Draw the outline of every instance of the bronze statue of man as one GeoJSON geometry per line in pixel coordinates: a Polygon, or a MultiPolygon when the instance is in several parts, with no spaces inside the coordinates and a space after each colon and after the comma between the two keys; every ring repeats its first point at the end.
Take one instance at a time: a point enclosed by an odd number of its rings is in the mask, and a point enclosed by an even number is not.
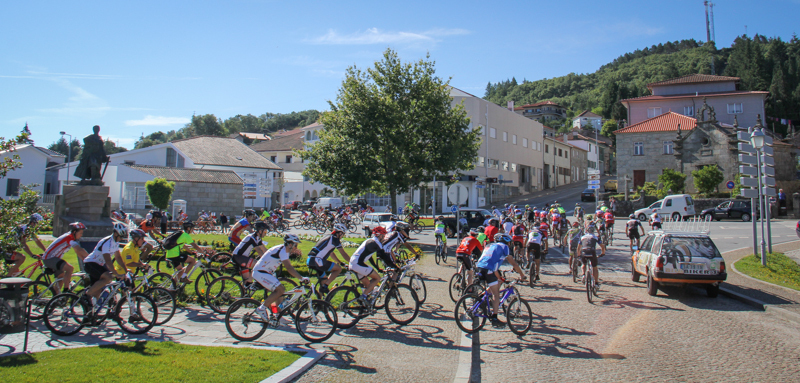
{"type": "Polygon", "coordinates": [[[109,162],[109,158],[106,154],[104,148],[104,142],[99,134],[100,128],[97,124],[93,128],[94,134],[86,136],[83,140],[84,145],[81,154],[80,162],[75,171],[74,175],[81,179],[80,185],[103,185],[102,176],[102,164],[109,162]]]}

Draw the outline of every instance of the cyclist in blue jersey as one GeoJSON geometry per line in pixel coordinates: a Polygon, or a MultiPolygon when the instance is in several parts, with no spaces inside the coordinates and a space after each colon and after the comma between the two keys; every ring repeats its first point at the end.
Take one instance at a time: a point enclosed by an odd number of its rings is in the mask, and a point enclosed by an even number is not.
{"type": "Polygon", "coordinates": [[[240,232],[243,230],[253,231],[250,225],[257,220],[257,215],[255,211],[256,210],[248,209],[243,211],[243,218],[234,225],[230,230],[228,238],[232,245],[231,247],[234,248],[238,246],[241,242],[240,232]]]}
{"type": "Polygon", "coordinates": [[[493,237],[495,242],[488,245],[484,250],[476,265],[478,271],[481,275],[480,279],[485,281],[492,296],[492,305],[493,313],[490,319],[494,327],[502,327],[505,325],[497,319],[497,315],[500,297],[500,286],[498,282],[503,279],[499,272],[500,265],[505,261],[511,264],[516,272],[520,275],[521,281],[525,282],[526,278],[522,270],[512,256],[508,245],[512,242],[512,237],[506,234],[497,234],[493,237]]]}

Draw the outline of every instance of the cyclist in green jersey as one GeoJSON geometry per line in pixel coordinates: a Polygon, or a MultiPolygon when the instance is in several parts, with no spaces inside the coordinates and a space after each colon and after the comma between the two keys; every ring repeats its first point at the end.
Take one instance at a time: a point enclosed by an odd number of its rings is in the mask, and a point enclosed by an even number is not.
{"type": "Polygon", "coordinates": [[[447,246],[447,237],[445,233],[445,228],[446,226],[443,221],[444,217],[442,216],[438,216],[434,224],[434,233],[436,240],[436,244],[438,247],[440,240],[444,246],[447,246]]]}
{"type": "Polygon", "coordinates": [[[479,233],[476,238],[481,244],[482,246],[485,245],[487,239],[487,235],[484,233],[485,229],[485,226],[479,226],[477,229],[478,233],[479,233]]]}
{"type": "Polygon", "coordinates": [[[260,220],[266,222],[268,222],[268,220],[270,216],[269,210],[265,208],[262,213],[260,220]]]}

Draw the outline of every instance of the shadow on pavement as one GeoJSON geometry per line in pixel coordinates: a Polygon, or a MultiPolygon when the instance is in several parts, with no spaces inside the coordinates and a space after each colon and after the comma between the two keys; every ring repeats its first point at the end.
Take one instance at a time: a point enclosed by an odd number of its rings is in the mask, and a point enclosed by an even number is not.
{"type": "Polygon", "coordinates": [[[318,364],[346,370],[350,369],[367,374],[373,374],[377,372],[377,369],[356,364],[353,354],[359,350],[351,345],[337,344],[330,344],[325,346],[329,352],[318,364]]]}
{"type": "Polygon", "coordinates": [[[412,324],[404,326],[395,325],[391,321],[378,318],[363,319],[353,328],[340,334],[346,337],[356,337],[364,339],[379,339],[396,342],[408,345],[433,348],[452,349],[455,347],[460,347],[455,341],[444,336],[444,330],[439,327],[428,325],[420,325],[412,324]]]}
{"type": "Polygon", "coordinates": [[[648,301],[632,300],[626,298],[622,296],[605,293],[601,290],[599,293],[601,301],[597,302],[605,308],[622,309],[628,307],[638,309],[655,310],[686,311],[682,309],[670,307],[666,305],[655,302],[648,301]]]}
{"type": "Polygon", "coordinates": [[[608,354],[598,353],[591,349],[572,343],[566,342],[562,342],[561,338],[550,335],[534,334],[521,337],[522,342],[492,343],[482,344],[481,351],[497,353],[512,353],[530,350],[538,354],[566,358],[593,359],[625,359],[625,356],[618,354],[608,354]]]}

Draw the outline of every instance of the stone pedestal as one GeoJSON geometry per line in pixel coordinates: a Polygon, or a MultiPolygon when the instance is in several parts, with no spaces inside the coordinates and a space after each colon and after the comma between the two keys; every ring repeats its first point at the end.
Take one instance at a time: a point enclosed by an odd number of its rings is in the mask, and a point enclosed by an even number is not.
{"type": "Polygon", "coordinates": [[[56,197],[54,208],[55,217],[54,222],[53,235],[58,236],[68,231],[68,225],[73,222],[81,222],[88,227],[83,233],[84,238],[93,237],[104,237],[111,234],[113,222],[110,218],[110,206],[109,187],[87,185],[85,186],[64,186],[63,194],[56,197]]]}

